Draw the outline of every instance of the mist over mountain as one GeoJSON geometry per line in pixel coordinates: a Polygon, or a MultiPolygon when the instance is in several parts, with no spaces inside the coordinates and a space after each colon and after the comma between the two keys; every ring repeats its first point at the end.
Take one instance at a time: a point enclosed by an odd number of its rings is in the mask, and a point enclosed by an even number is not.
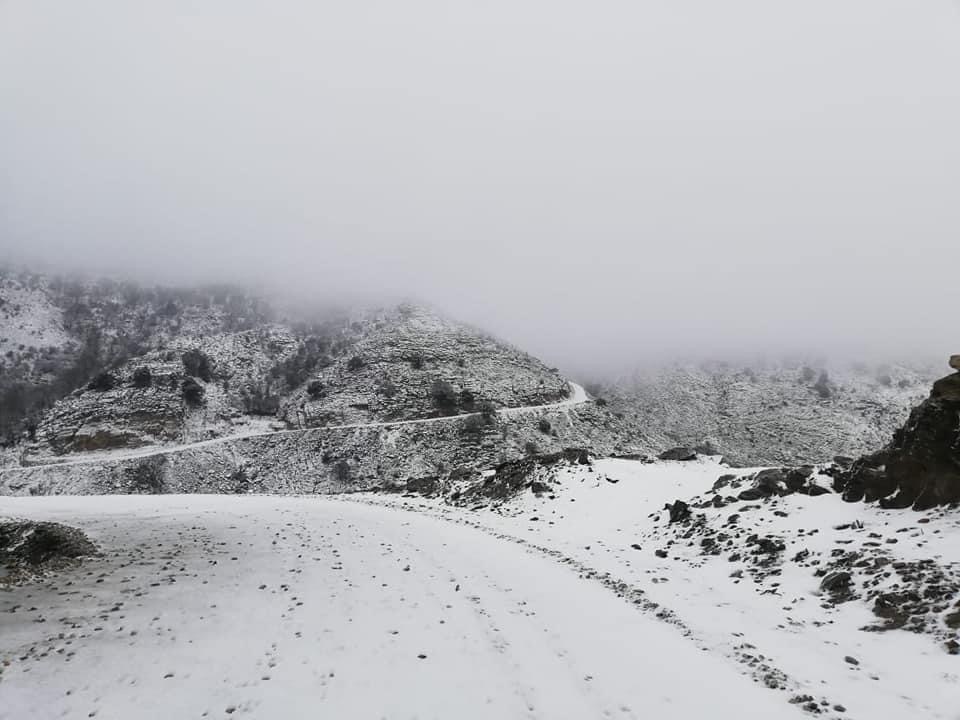
{"type": "Polygon", "coordinates": [[[960,185],[953,169],[960,161],[959,14],[952,2],[808,2],[776,7],[754,0],[686,5],[616,3],[599,13],[574,2],[492,3],[455,9],[436,0],[330,8],[292,1],[281,9],[219,1],[144,8],[106,0],[84,8],[12,1],[0,10],[0,257],[39,269],[83,271],[170,285],[232,282],[326,302],[389,304],[409,297],[489,329],[569,371],[618,372],[649,360],[814,353],[853,359],[901,359],[952,352],[960,185]]]}

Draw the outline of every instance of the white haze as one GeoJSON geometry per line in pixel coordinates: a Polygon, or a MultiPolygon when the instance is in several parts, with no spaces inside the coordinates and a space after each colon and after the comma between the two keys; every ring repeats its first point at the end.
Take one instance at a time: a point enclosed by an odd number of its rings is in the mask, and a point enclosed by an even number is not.
{"type": "Polygon", "coordinates": [[[689,0],[554,0],[286,2],[181,2],[0,0],[0,259],[163,282],[238,281],[320,299],[417,297],[500,334],[553,362],[578,369],[613,369],[651,358],[773,352],[910,357],[960,352],[955,315],[960,292],[960,11],[949,0],[689,0]]]}

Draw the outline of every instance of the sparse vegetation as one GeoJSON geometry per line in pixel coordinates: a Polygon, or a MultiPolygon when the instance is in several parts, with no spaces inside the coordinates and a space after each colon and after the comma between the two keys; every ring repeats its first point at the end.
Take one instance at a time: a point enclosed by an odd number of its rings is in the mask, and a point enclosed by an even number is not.
{"type": "Polygon", "coordinates": [[[280,397],[272,392],[268,384],[254,386],[246,389],[242,396],[244,410],[248,415],[265,416],[274,416],[279,409],[280,403],[280,397]]]}
{"type": "Polygon", "coordinates": [[[116,386],[116,379],[110,372],[100,372],[87,384],[87,389],[100,392],[111,390],[116,386]]]}
{"type": "Polygon", "coordinates": [[[181,392],[184,400],[188,406],[194,407],[198,407],[202,405],[204,401],[205,393],[204,387],[192,377],[188,377],[184,378],[181,384],[181,392]]]}
{"type": "Polygon", "coordinates": [[[198,349],[193,349],[185,352],[182,356],[182,362],[185,373],[189,376],[200,379],[205,382],[210,382],[212,375],[211,363],[207,355],[198,349]]]}
{"type": "Polygon", "coordinates": [[[814,387],[821,399],[828,399],[832,397],[833,393],[832,387],[829,378],[828,374],[824,369],[820,374],[814,387]]]}
{"type": "Polygon", "coordinates": [[[333,477],[339,482],[344,483],[348,482],[352,479],[353,471],[348,461],[340,459],[333,465],[332,470],[333,477]]]}
{"type": "Polygon", "coordinates": [[[411,356],[410,360],[410,364],[413,369],[418,370],[423,369],[424,365],[424,357],[422,353],[418,352],[411,356]]]}
{"type": "Polygon", "coordinates": [[[430,398],[434,406],[443,414],[455,414],[457,407],[458,395],[450,382],[437,378],[433,382],[429,391],[430,398]]]}

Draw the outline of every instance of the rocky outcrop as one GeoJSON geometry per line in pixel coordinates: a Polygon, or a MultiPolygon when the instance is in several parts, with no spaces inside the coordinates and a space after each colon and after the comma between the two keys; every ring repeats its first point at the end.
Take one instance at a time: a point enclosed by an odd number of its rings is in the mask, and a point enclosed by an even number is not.
{"type": "MultiPolygon", "coordinates": [[[[960,502],[960,371],[935,382],[929,398],[913,410],[904,426],[895,432],[893,440],[879,452],[862,457],[848,471],[838,471],[835,476],[835,487],[847,501],[877,501],[884,507],[924,510],[935,506],[960,502]]],[[[953,368],[960,363],[958,356],[952,356],[950,363],[953,368]]]]}

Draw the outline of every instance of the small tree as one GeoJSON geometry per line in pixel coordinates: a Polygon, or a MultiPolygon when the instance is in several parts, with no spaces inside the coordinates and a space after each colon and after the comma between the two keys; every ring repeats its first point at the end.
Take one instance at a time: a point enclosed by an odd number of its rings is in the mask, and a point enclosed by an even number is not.
{"type": "Polygon", "coordinates": [[[365,363],[362,357],[358,356],[352,356],[347,363],[347,369],[350,371],[356,371],[364,367],[365,363]]]}
{"type": "Polygon", "coordinates": [[[822,371],[816,383],[815,383],[814,388],[818,393],[821,399],[828,399],[833,395],[828,375],[826,371],[822,371]]]}
{"type": "Polygon", "coordinates": [[[203,386],[198,383],[193,377],[186,377],[181,384],[181,392],[184,399],[188,406],[194,407],[198,407],[203,404],[205,393],[203,386]]]}
{"type": "Polygon", "coordinates": [[[540,432],[546,434],[551,434],[552,426],[549,420],[545,418],[541,418],[538,422],[538,428],[540,432]]]}
{"type": "Polygon", "coordinates": [[[88,389],[100,392],[110,390],[114,388],[116,384],[116,379],[110,372],[101,372],[92,379],[88,385],[88,389]]]}
{"type": "Polygon", "coordinates": [[[132,378],[134,387],[139,388],[146,388],[151,386],[152,382],[152,374],[149,368],[145,367],[139,367],[134,372],[132,378]]]}
{"type": "Polygon", "coordinates": [[[182,356],[182,361],[184,369],[187,375],[198,378],[205,382],[209,382],[212,375],[210,361],[206,354],[197,349],[193,349],[185,352],[182,356]]]}
{"type": "Polygon", "coordinates": [[[452,385],[447,381],[438,378],[434,380],[429,392],[430,398],[435,406],[444,414],[451,414],[456,411],[457,403],[457,394],[452,385]]]}
{"type": "Polygon", "coordinates": [[[320,396],[323,390],[323,384],[319,380],[315,380],[310,382],[307,386],[307,393],[310,398],[315,400],[320,396]]]}
{"type": "Polygon", "coordinates": [[[423,369],[424,365],[424,355],[420,352],[416,352],[411,356],[410,360],[410,364],[413,369],[418,370],[423,369]]]}

